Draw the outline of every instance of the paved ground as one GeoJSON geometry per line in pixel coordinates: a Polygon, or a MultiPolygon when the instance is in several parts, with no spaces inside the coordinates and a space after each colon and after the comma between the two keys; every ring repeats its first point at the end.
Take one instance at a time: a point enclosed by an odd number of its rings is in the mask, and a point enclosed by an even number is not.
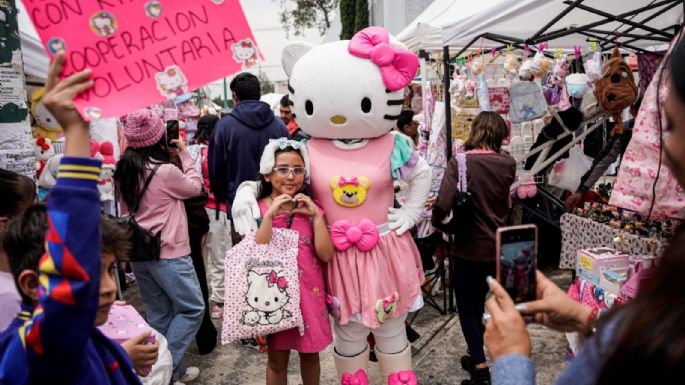
{"type": "MultiPolygon", "coordinates": [[[[414,328],[421,334],[421,338],[413,344],[414,366],[421,385],[457,385],[467,378],[467,373],[462,370],[459,364],[459,357],[466,353],[466,345],[463,338],[457,316],[453,313],[442,315],[430,306],[426,306],[419,313],[414,322],[414,328]]],[[[234,344],[225,346],[220,346],[210,355],[200,356],[194,346],[187,355],[187,364],[199,367],[202,371],[200,377],[191,385],[259,385],[265,383],[266,354],[234,344]]],[[[566,341],[563,334],[551,331],[539,326],[532,325],[529,329],[533,342],[534,361],[537,372],[537,385],[552,384],[564,367],[564,355],[566,347],[566,341]]],[[[321,384],[331,385],[336,383],[333,359],[330,350],[321,354],[321,384]]],[[[289,385],[302,384],[299,374],[299,364],[295,353],[291,358],[289,373],[289,385]]],[[[143,311],[136,284],[124,293],[127,300],[143,311]]],[[[566,287],[570,282],[570,273],[555,271],[546,272],[559,284],[566,287]]],[[[374,385],[380,385],[377,364],[371,363],[370,375],[374,385]]],[[[438,297],[438,302],[442,305],[442,299],[438,297]]]]}

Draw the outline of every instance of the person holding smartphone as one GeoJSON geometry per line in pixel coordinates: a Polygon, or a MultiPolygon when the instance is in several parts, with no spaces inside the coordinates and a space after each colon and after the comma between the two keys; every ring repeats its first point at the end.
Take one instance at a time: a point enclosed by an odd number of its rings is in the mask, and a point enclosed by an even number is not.
{"type": "MultiPolygon", "coordinates": [[[[483,345],[483,334],[485,330],[482,320],[486,295],[489,291],[484,278],[496,275],[496,231],[507,224],[510,211],[510,188],[515,179],[516,163],[513,158],[500,152],[502,142],[507,136],[507,126],[502,117],[492,112],[481,112],[474,120],[470,136],[465,143],[468,190],[472,196],[474,207],[474,221],[469,234],[458,234],[450,252],[454,261],[450,278],[454,285],[460,322],[464,336],[468,346],[468,354],[461,357],[462,368],[470,373],[471,379],[461,383],[467,385],[484,385],[490,383],[490,374],[486,361],[483,345]]],[[[432,213],[432,223],[438,229],[447,230],[443,222],[452,210],[453,199],[457,191],[459,170],[456,158],[452,158],[449,162],[432,213]]]]}
{"type": "Polygon", "coordinates": [[[183,384],[197,378],[200,370],[196,367],[183,367],[182,358],[193,341],[200,327],[205,308],[198,278],[192,262],[187,217],[183,200],[198,196],[202,190],[202,178],[193,165],[191,156],[182,140],[173,137],[169,140],[176,148],[168,149],[164,120],[152,111],[144,109],[129,113],[124,124],[124,133],[129,146],[118,162],[113,179],[117,196],[121,204],[123,214],[128,214],[129,208],[139,206],[134,218],[142,228],[154,234],[161,233],[161,250],[159,260],[131,262],[139,285],[148,322],[156,330],[166,337],[173,359],[173,381],[183,384]],[[176,152],[182,163],[183,171],[171,163],[170,151],[176,152]],[[144,191],[144,182],[150,176],[148,189],[144,191]]]}

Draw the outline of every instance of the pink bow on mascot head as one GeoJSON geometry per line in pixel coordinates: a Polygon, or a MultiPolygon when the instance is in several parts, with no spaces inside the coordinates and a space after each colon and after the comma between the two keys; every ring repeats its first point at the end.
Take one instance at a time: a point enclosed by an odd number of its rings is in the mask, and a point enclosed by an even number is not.
{"type": "Polygon", "coordinates": [[[419,64],[418,57],[412,52],[407,50],[395,48],[389,44],[390,40],[388,32],[383,27],[368,27],[354,35],[349,44],[348,50],[351,55],[371,60],[374,64],[378,65],[381,72],[381,76],[386,87],[392,91],[396,91],[408,85],[412,80],[416,74],[419,64]]]}

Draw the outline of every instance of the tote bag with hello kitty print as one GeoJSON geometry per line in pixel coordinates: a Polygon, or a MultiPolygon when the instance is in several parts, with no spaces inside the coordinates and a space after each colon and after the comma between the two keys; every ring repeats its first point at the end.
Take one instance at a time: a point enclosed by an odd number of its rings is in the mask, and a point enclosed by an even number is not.
{"type": "Polygon", "coordinates": [[[267,244],[257,244],[255,240],[255,231],[248,233],[243,240],[228,251],[225,260],[225,302],[222,333],[222,344],[228,344],[240,339],[266,335],[298,327],[302,336],[304,331],[304,323],[300,308],[300,289],[297,260],[299,235],[295,230],[273,228],[271,242],[267,244]]]}

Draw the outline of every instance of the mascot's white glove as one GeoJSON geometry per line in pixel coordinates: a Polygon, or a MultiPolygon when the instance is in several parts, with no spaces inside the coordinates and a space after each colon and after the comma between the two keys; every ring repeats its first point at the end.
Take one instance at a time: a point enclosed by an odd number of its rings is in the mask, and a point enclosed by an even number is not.
{"type": "Polygon", "coordinates": [[[428,164],[423,158],[419,158],[417,164],[405,179],[408,186],[406,194],[406,203],[400,208],[389,208],[388,221],[389,228],[396,231],[397,235],[402,235],[413,227],[422,220],[421,214],[427,201],[432,180],[432,173],[428,164]]]}
{"type": "Polygon", "coordinates": [[[240,184],[239,188],[237,189],[235,198],[231,210],[235,230],[241,235],[245,235],[252,230],[257,230],[257,221],[261,216],[259,206],[257,200],[258,193],[260,186],[260,182],[252,181],[247,181],[240,184]]]}

